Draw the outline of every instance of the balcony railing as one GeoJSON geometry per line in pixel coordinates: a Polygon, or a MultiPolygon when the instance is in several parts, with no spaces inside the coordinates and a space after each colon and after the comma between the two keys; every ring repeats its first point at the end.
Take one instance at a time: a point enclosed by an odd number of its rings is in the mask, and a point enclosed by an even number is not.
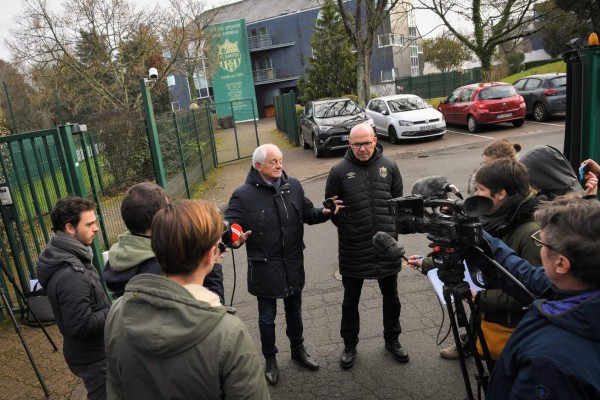
{"type": "Polygon", "coordinates": [[[262,82],[277,79],[276,69],[272,68],[268,68],[270,69],[266,69],[253,71],[253,77],[255,82],[262,82]]]}
{"type": "Polygon", "coordinates": [[[270,34],[264,34],[262,35],[249,37],[248,41],[249,43],[249,49],[254,49],[272,46],[272,39],[270,34]]]}

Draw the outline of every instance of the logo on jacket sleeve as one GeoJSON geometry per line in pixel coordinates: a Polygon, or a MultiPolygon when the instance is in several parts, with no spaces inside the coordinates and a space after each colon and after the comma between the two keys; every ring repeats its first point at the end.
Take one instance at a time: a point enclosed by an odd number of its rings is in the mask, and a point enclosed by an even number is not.
{"type": "Polygon", "coordinates": [[[350,172],[346,174],[346,175],[348,179],[352,179],[356,177],[356,173],[354,172],[350,172]]]}
{"type": "Polygon", "coordinates": [[[380,167],[379,170],[379,174],[382,178],[386,178],[388,174],[388,169],[385,167],[380,167]]]}

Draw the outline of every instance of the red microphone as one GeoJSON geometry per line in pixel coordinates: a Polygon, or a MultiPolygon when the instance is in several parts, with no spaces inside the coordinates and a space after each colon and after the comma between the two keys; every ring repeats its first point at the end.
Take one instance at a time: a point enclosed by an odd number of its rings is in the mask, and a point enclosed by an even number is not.
{"type": "Polygon", "coordinates": [[[231,234],[232,244],[237,242],[242,235],[243,231],[242,228],[239,224],[235,223],[231,225],[231,234]]]}

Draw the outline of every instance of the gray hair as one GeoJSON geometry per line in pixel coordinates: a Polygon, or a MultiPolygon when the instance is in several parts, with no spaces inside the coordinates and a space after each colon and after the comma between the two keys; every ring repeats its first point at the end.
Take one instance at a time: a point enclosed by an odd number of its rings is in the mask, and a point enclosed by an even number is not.
{"type": "Polygon", "coordinates": [[[263,144],[255,149],[255,150],[252,157],[252,163],[253,167],[256,163],[264,164],[267,157],[267,155],[268,151],[274,149],[280,151],[280,150],[276,145],[272,144],[263,144]]]}

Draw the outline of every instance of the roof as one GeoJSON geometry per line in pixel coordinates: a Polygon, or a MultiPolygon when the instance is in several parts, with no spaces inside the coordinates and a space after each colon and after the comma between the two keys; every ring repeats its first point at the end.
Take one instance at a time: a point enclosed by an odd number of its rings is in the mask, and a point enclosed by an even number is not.
{"type": "Polygon", "coordinates": [[[557,77],[565,77],[566,75],[566,73],[562,73],[558,72],[559,73],[553,73],[537,74],[526,76],[520,79],[530,78],[534,78],[547,79],[557,77]]]}
{"type": "Polygon", "coordinates": [[[270,19],[295,13],[310,9],[318,8],[322,8],[322,0],[296,0],[292,1],[272,0],[243,0],[217,8],[218,13],[215,19],[214,23],[218,23],[241,19],[245,19],[247,25],[263,20],[270,19]]]}
{"type": "Polygon", "coordinates": [[[346,101],[350,100],[349,98],[345,97],[343,98],[322,98],[317,100],[311,101],[314,103],[327,103],[339,101],[346,101]]]}
{"type": "Polygon", "coordinates": [[[509,83],[499,82],[479,82],[481,83],[476,83],[463,86],[461,87],[464,88],[483,89],[496,86],[513,86],[509,83]]]}
{"type": "Polygon", "coordinates": [[[387,101],[397,99],[415,97],[420,97],[414,94],[398,94],[396,95],[391,95],[379,97],[372,99],[373,100],[378,99],[376,100],[380,100],[387,101]]]}

